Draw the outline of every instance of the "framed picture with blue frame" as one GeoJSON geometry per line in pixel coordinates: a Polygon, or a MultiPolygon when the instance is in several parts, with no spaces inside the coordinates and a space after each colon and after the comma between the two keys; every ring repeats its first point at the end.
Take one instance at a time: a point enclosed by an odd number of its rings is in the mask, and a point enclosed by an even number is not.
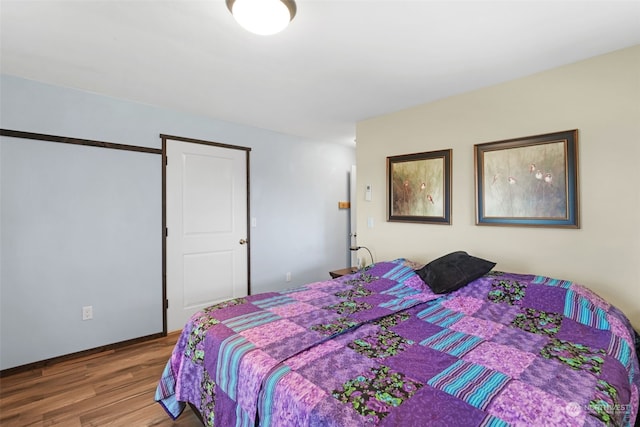
{"type": "Polygon", "coordinates": [[[474,145],[475,160],[476,208],[476,225],[579,228],[578,144],[578,129],[479,144],[474,145]]]}

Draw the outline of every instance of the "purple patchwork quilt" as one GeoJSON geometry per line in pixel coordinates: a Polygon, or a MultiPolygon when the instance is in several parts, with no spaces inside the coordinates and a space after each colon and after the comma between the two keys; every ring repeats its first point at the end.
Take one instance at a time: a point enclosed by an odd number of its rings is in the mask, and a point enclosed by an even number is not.
{"type": "Polygon", "coordinates": [[[434,295],[406,261],[381,262],[355,274],[279,292],[264,293],[226,301],[199,312],[186,324],[158,385],[155,398],[175,420],[189,402],[198,409],[207,425],[226,426],[363,426],[396,426],[431,425],[454,426],[559,425],[566,426],[633,425],[638,409],[640,375],[632,328],[620,311],[584,287],[574,283],[541,276],[513,274],[494,271],[447,295],[434,295]]]}

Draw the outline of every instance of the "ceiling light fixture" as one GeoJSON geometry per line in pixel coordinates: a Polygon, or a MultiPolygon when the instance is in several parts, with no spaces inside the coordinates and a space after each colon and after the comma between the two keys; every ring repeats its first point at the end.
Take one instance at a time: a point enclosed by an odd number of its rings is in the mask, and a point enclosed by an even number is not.
{"type": "Polygon", "coordinates": [[[283,30],[295,16],[297,8],[294,0],[226,0],[227,7],[240,25],[247,30],[256,34],[263,35],[269,35],[274,34],[283,30]]]}

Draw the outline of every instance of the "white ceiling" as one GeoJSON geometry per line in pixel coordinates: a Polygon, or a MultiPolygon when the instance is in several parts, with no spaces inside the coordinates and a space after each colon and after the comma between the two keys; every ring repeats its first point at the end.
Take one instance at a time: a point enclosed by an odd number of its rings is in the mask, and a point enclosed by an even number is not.
{"type": "Polygon", "coordinates": [[[0,65],[2,73],[243,124],[330,142],[354,144],[355,122],[527,75],[640,43],[640,1],[567,1],[297,0],[298,13],[286,31],[273,36],[255,36],[238,27],[222,0],[43,0],[0,0],[0,65]]]}

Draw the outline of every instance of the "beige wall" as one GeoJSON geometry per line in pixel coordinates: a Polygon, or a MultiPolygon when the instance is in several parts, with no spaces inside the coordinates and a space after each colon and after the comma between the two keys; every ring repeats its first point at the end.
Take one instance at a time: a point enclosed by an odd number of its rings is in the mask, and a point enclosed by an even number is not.
{"type": "Polygon", "coordinates": [[[592,289],[624,311],[636,328],[640,327],[640,45],[506,83],[452,97],[388,115],[359,122],[357,126],[357,232],[359,245],[368,246],[378,261],[403,257],[422,262],[426,262],[450,251],[461,250],[496,261],[496,268],[505,271],[538,274],[575,281],[592,289]],[[566,130],[579,129],[580,229],[528,228],[475,225],[474,144],[566,130]],[[452,208],[452,225],[440,225],[387,222],[386,197],[386,156],[432,151],[449,148],[453,149],[452,208]],[[372,201],[364,201],[366,184],[372,184],[372,201]],[[373,228],[368,227],[368,219],[373,219],[373,228]]]}

